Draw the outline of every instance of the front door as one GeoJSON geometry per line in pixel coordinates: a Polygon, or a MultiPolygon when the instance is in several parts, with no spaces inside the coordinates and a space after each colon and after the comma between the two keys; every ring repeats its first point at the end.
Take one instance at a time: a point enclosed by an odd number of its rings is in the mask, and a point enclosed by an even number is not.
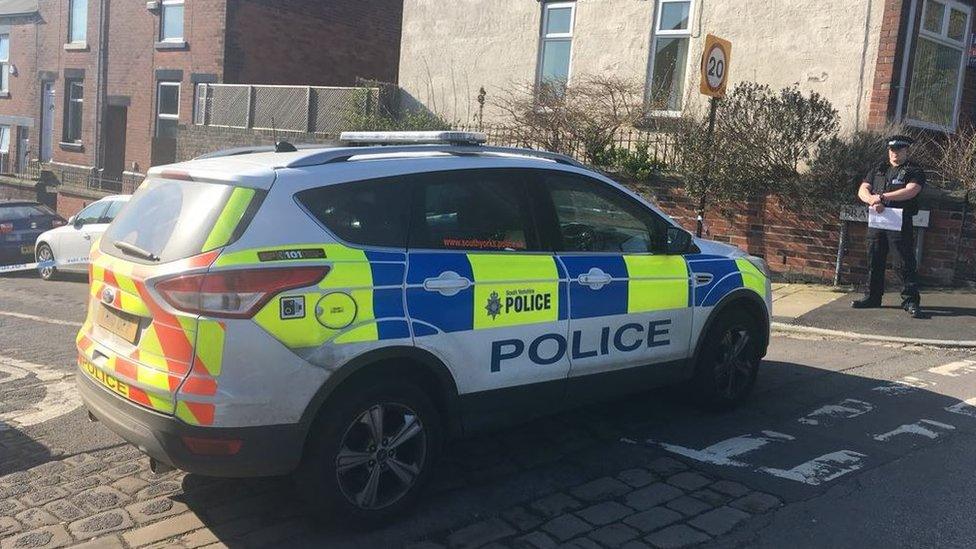
{"type": "Polygon", "coordinates": [[[109,106],[106,113],[105,145],[104,178],[121,181],[124,165],[126,142],[127,108],[123,106],[109,106]]]}
{"type": "Polygon", "coordinates": [[[416,345],[440,357],[453,373],[461,399],[466,428],[524,418],[527,414],[543,413],[561,404],[570,363],[567,354],[568,313],[566,306],[565,283],[551,252],[543,248],[536,230],[523,174],[517,170],[459,170],[417,176],[410,232],[406,297],[416,345]]]}
{"type": "Polygon", "coordinates": [[[688,356],[692,317],[688,268],[683,256],[655,253],[656,242],[661,242],[668,223],[648,207],[610,185],[583,176],[548,171],[543,176],[556,226],[553,231],[558,257],[569,278],[570,326],[569,351],[571,367],[568,399],[575,402],[602,398],[610,394],[663,384],[683,375],[684,359],[688,356]]]}
{"type": "Polygon", "coordinates": [[[54,82],[44,82],[42,90],[42,109],[41,114],[39,158],[41,162],[49,162],[52,157],[54,134],[55,94],[54,82]]]}

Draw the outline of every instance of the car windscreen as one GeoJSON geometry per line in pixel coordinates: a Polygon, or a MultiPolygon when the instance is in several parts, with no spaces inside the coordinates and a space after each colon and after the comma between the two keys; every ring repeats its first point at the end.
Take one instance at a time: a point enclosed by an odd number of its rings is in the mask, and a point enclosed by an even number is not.
{"type": "Polygon", "coordinates": [[[18,219],[25,219],[33,217],[46,216],[55,216],[56,214],[47,206],[35,204],[14,204],[10,205],[0,205],[0,221],[10,221],[18,219]]]}
{"type": "Polygon", "coordinates": [[[185,258],[201,253],[205,242],[233,191],[233,186],[221,184],[161,179],[149,179],[142,185],[104,234],[100,247],[102,252],[129,260],[146,263],[153,262],[134,254],[122,252],[115,244],[121,242],[134,246],[158,258],[158,262],[167,262],[185,258]]]}

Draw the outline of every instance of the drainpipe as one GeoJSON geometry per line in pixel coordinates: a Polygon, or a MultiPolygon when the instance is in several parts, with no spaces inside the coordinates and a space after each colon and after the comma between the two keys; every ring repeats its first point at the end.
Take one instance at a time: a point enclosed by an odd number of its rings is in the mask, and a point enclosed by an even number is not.
{"type": "Polygon", "coordinates": [[[108,0],[100,0],[99,13],[99,21],[98,52],[96,68],[96,87],[95,130],[94,134],[95,148],[93,159],[100,176],[104,165],[104,145],[102,137],[102,129],[104,121],[104,105],[106,101],[106,92],[105,88],[107,79],[105,75],[107,67],[108,19],[106,12],[108,5],[108,0]]]}

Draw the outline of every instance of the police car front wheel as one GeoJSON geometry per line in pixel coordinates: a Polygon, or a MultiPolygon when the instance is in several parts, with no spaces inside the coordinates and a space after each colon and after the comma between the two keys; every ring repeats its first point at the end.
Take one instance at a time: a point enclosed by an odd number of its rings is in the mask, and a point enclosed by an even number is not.
{"type": "Polygon", "coordinates": [[[337,513],[371,523],[398,514],[411,504],[425,483],[440,444],[441,435],[436,410],[424,392],[410,383],[400,382],[393,384],[381,382],[374,386],[344,393],[323,411],[304,463],[299,486],[318,511],[333,519],[337,513]]]}
{"type": "Polygon", "coordinates": [[[723,314],[709,331],[696,367],[695,377],[692,384],[692,389],[703,405],[718,409],[725,409],[736,405],[746,398],[754,386],[760,362],[759,341],[759,323],[748,314],[742,311],[734,311],[723,314]]]}

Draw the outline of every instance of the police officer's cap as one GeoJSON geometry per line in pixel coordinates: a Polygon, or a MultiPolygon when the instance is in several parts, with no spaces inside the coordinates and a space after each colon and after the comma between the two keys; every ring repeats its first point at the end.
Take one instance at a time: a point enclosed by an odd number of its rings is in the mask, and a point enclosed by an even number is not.
{"type": "Polygon", "coordinates": [[[908,136],[899,134],[890,136],[887,140],[887,146],[890,148],[902,148],[907,147],[914,144],[914,139],[908,136]]]}

